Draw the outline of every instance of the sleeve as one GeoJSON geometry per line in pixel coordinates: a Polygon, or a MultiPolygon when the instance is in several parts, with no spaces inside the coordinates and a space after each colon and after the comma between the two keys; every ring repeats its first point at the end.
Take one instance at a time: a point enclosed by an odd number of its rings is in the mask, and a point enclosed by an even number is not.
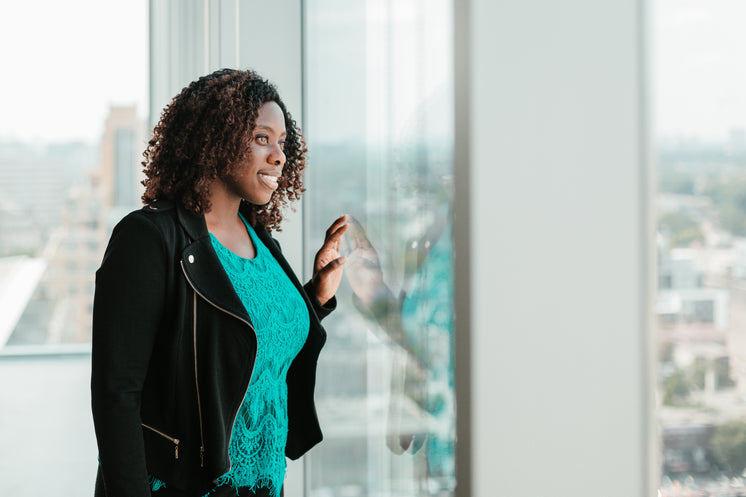
{"type": "Polygon", "coordinates": [[[93,416],[98,445],[100,464],[107,491],[107,497],[150,497],[140,413],[142,387],[146,376],[155,338],[163,312],[168,267],[164,239],[147,215],[136,212],[124,218],[115,228],[96,277],[93,313],[91,394],[93,416]]]}
{"type": "Polygon", "coordinates": [[[315,295],[312,288],[311,281],[310,281],[304,285],[304,290],[312,304],[313,308],[320,320],[322,320],[336,309],[337,303],[336,296],[332,297],[326,304],[322,305],[315,295]]]}

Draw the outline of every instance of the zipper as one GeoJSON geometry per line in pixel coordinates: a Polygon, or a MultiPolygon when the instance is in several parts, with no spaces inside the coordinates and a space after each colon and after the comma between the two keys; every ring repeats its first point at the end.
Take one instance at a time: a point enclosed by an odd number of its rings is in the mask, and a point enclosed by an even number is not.
{"type": "Polygon", "coordinates": [[[174,444],[175,448],[175,459],[178,460],[179,458],[179,448],[180,440],[176,438],[170,436],[144,423],[141,423],[142,426],[169,440],[174,444]]]}
{"type": "MultiPolygon", "coordinates": [[[[196,386],[200,428],[201,445],[200,450],[201,467],[204,467],[204,453],[205,451],[201,408],[197,368],[197,353],[196,334],[197,330],[196,321],[196,299],[197,295],[217,309],[245,323],[252,331],[256,337],[256,332],[254,327],[250,322],[239,316],[217,305],[198,291],[185,270],[183,259],[179,261],[183,273],[187,281],[193,290],[194,296],[193,340],[194,346],[195,382],[196,386]]],[[[243,402],[241,402],[234,414],[230,426],[229,435],[227,439],[230,444],[234,424],[243,402]]],[[[254,369],[253,368],[245,391],[241,398],[244,399],[251,383],[253,376],[254,369]]],[[[231,470],[232,462],[228,455],[229,466],[226,472],[231,470]]]]}
{"type": "Polygon", "coordinates": [[[197,347],[197,294],[194,290],[193,297],[193,337],[194,359],[194,367],[195,381],[200,429],[200,439],[201,443],[200,448],[200,467],[204,467],[204,444],[203,419],[202,415],[200,391],[199,387],[198,376],[197,347]]]}

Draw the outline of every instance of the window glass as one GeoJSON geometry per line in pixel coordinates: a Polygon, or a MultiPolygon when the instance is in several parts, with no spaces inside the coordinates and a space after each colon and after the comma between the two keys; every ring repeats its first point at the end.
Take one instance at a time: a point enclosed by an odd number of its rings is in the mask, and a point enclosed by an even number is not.
{"type": "Polygon", "coordinates": [[[655,307],[659,339],[659,414],[662,455],[660,494],[665,497],[689,495],[746,495],[746,279],[746,91],[746,72],[742,60],[746,37],[740,21],[746,14],[746,5],[736,0],[701,2],[690,0],[658,0],[653,3],[653,73],[654,79],[655,151],[658,179],[658,293],[655,307]]]}
{"type": "Polygon", "coordinates": [[[0,124],[0,349],[5,346],[89,343],[94,271],[99,265],[113,221],[138,205],[141,151],[145,149],[145,116],[147,100],[147,2],[75,0],[65,2],[43,1],[8,3],[0,16],[0,43],[13,49],[4,50],[4,73],[0,104],[3,114],[0,124]]]}
{"type": "Polygon", "coordinates": [[[321,361],[316,396],[326,440],[308,457],[310,495],[320,497],[452,495],[454,487],[455,410],[453,384],[453,293],[451,220],[453,129],[451,2],[445,0],[384,2],[360,0],[311,0],[306,2],[305,25],[306,135],[309,141],[310,163],[306,178],[307,258],[312,258],[329,224],[342,213],[352,216],[342,249],[346,257],[345,278],[338,294],[338,310],[324,322],[329,335],[321,361]]]}
{"type": "Polygon", "coordinates": [[[148,29],[148,1],[112,0],[37,0],[4,2],[0,5],[0,41],[3,65],[0,124],[0,447],[0,496],[33,497],[44,495],[93,495],[97,466],[97,453],[90,407],[90,363],[91,317],[94,276],[114,222],[126,211],[137,207],[140,153],[144,150],[144,126],[147,107],[148,29]]]}

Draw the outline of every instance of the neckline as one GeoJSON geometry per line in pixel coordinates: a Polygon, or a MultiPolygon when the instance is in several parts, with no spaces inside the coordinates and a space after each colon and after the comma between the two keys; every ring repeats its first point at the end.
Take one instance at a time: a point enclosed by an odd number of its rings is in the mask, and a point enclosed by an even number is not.
{"type": "Polygon", "coordinates": [[[224,246],[216,236],[212,232],[208,232],[212,241],[220,247],[232,257],[241,261],[247,261],[254,262],[260,259],[260,245],[261,243],[251,226],[240,212],[238,214],[244,225],[255,248],[255,256],[252,258],[247,258],[240,256],[224,246]]]}

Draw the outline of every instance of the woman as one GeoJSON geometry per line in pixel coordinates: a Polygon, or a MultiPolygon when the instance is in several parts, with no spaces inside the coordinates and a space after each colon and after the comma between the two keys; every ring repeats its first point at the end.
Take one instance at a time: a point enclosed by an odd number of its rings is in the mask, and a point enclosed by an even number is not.
{"type": "Polygon", "coordinates": [[[316,257],[311,281],[302,287],[267,230],[280,230],[281,208],[301,196],[306,153],[304,140],[274,87],[252,71],[220,70],[189,84],[165,109],[145,153],[144,207],[126,216],[114,230],[96,278],[93,318],[92,405],[100,459],[95,495],[108,497],[237,496],[280,496],[285,469],[285,457],[298,458],[322,439],[313,399],[317,358],[326,336],[319,321],[335,308],[344,259],[339,254],[339,241],[347,228],[345,215],[333,222],[316,257]]]}

